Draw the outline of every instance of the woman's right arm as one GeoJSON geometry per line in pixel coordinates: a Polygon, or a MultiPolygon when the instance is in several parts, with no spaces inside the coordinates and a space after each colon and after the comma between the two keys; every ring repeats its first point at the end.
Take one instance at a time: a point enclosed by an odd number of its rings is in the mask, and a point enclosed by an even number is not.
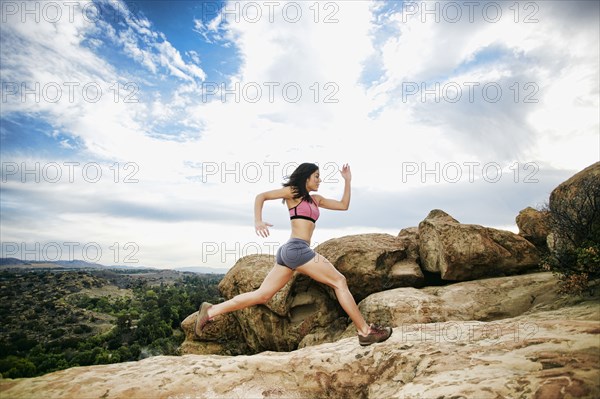
{"type": "Polygon", "coordinates": [[[254,213],[255,219],[255,228],[256,234],[262,237],[268,237],[269,233],[268,227],[272,227],[273,225],[263,221],[262,218],[262,211],[263,205],[266,200],[283,199],[292,198],[292,191],[290,187],[284,187],[279,189],[269,191],[258,194],[255,199],[254,213]]]}

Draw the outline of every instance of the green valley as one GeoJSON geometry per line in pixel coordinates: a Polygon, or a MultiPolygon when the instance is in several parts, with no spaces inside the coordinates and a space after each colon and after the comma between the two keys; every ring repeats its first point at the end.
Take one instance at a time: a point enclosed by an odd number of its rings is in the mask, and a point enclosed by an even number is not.
{"type": "Polygon", "coordinates": [[[177,355],[179,346],[185,338],[179,324],[185,317],[194,312],[203,301],[220,301],[220,295],[217,286],[223,275],[185,273],[169,270],[141,270],[53,269],[4,269],[0,271],[0,374],[6,378],[31,377],[71,367],[132,361],[155,355],[177,355]]]}

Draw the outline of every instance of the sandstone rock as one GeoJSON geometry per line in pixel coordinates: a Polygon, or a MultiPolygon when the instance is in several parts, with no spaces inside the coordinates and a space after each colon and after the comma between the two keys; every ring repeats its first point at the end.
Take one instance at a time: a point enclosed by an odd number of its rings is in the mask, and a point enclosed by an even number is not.
{"type": "Polygon", "coordinates": [[[415,260],[419,263],[419,236],[418,227],[409,227],[401,230],[397,236],[399,240],[403,242],[406,248],[407,252],[407,258],[415,260]]]}
{"type": "MultiPolygon", "coordinates": [[[[222,338],[231,339],[239,337],[240,333],[239,325],[234,316],[230,313],[214,319],[211,323],[207,324],[199,338],[204,341],[216,341],[222,338]]],[[[193,340],[196,338],[194,330],[195,322],[197,318],[198,312],[195,312],[187,317],[180,325],[185,333],[187,340],[193,340]]]]}
{"type": "MultiPolygon", "coordinates": [[[[232,314],[238,322],[244,340],[251,349],[256,352],[269,349],[287,351],[294,349],[300,339],[290,337],[286,332],[289,322],[286,318],[288,312],[291,299],[289,295],[295,276],[265,305],[260,305],[233,312],[232,314]]],[[[250,255],[239,259],[234,266],[226,275],[220,283],[218,288],[226,299],[230,299],[239,294],[252,291],[258,289],[262,282],[274,265],[275,261],[273,255],[250,255]]]]}
{"type": "Polygon", "coordinates": [[[538,251],[533,244],[521,237],[511,232],[470,224],[461,224],[449,215],[441,210],[433,210],[419,225],[419,252],[422,267],[427,271],[440,273],[442,278],[446,280],[470,280],[480,278],[522,273],[537,268],[539,261],[538,251]]]}
{"type": "MultiPolygon", "coordinates": [[[[558,279],[551,272],[492,278],[458,283],[442,287],[426,287],[421,289],[407,288],[400,288],[373,294],[359,303],[359,308],[366,319],[376,321],[381,324],[399,327],[414,323],[437,323],[451,321],[490,321],[519,316],[538,309],[549,310],[568,305],[577,300],[565,297],[558,292],[558,279]]],[[[342,336],[348,337],[356,334],[355,328],[350,325],[342,336]]]]}
{"type": "Polygon", "coordinates": [[[195,312],[189,316],[181,323],[181,327],[185,333],[186,339],[179,349],[182,354],[204,354],[237,355],[251,353],[244,340],[239,323],[235,317],[231,313],[216,318],[203,329],[200,337],[196,337],[194,330],[198,312],[195,312]]]}
{"type": "MultiPolygon", "coordinates": [[[[600,162],[596,162],[583,170],[577,173],[567,180],[562,183],[553,190],[550,196],[550,202],[561,199],[565,199],[568,202],[573,199],[579,191],[586,188],[582,186],[586,180],[593,179],[600,179],[600,162]]],[[[573,204],[575,208],[579,204],[573,204]]]]}
{"type": "Polygon", "coordinates": [[[304,348],[304,347],[317,345],[329,342],[334,342],[340,339],[348,325],[348,318],[341,317],[331,323],[332,324],[326,328],[319,328],[315,329],[305,336],[299,344],[297,348],[304,348]]]}
{"type": "Polygon", "coordinates": [[[564,229],[557,229],[555,225],[551,227],[553,236],[551,242],[553,249],[558,249],[571,246],[573,242],[580,242],[585,237],[595,228],[599,228],[599,223],[596,208],[600,202],[600,161],[580,171],[576,174],[555,188],[552,192],[549,199],[549,207],[552,213],[562,215],[561,219],[570,219],[570,222],[566,224],[564,229]],[[564,236],[567,230],[569,237],[564,236]]]}
{"type": "Polygon", "coordinates": [[[338,303],[323,291],[319,284],[303,276],[297,276],[291,292],[290,310],[287,316],[281,317],[264,306],[253,306],[234,313],[240,324],[246,343],[256,352],[267,350],[288,351],[296,349],[304,338],[310,334],[327,332],[333,327],[338,326],[340,317],[345,320],[345,316],[338,303]]]}
{"type": "Polygon", "coordinates": [[[251,353],[245,343],[237,341],[229,341],[217,342],[205,341],[185,340],[179,348],[179,352],[183,355],[191,354],[200,355],[222,355],[233,356],[251,353]]]}
{"type": "Polygon", "coordinates": [[[420,268],[415,259],[409,257],[410,251],[405,241],[388,234],[362,234],[342,237],[329,240],[317,246],[316,252],[331,262],[346,278],[350,290],[357,301],[361,300],[372,293],[393,288],[407,286],[421,286],[423,282],[423,275],[420,268]]]}
{"type": "Polygon", "coordinates": [[[550,232],[550,227],[548,221],[548,212],[537,210],[531,207],[524,208],[526,209],[521,210],[516,218],[516,222],[519,229],[519,235],[531,242],[539,249],[545,249],[546,245],[547,237],[550,232]]]}
{"type": "Polygon", "coordinates": [[[42,397],[46,399],[119,398],[149,399],[220,398],[458,398],[494,399],[499,398],[600,398],[600,355],[598,297],[590,301],[552,311],[541,311],[501,321],[412,325],[406,329],[396,328],[388,341],[367,347],[360,347],[355,337],[285,353],[265,352],[257,355],[232,357],[187,355],[180,357],[152,357],[137,362],[74,368],[30,379],[0,380],[0,390],[3,398],[20,399],[42,397]]]}

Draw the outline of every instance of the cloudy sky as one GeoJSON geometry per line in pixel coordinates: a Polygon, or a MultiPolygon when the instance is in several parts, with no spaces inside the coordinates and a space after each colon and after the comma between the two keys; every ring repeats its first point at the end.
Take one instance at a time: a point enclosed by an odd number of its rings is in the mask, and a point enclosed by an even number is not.
{"type": "Polygon", "coordinates": [[[278,201],[266,202],[263,219],[275,225],[268,239],[255,236],[252,213],[255,194],[278,187],[300,162],[318,162],[324,180],[319,193],[337,199],[344,191],[338,168],[349,162],[353,172],[351,209],[346,212],[323,211],[312,244],[343,235],[374,232],[396,234],[404,227],[416,226],[433,208],[443,209],[460,221],[516,231],[515,216],[525,207],[542,205],[555,185],[600,159],[599,106],[599,1],[490,2],[312,1],[99,1],[1,1],[1,227],[2,255],[32,260],[81,259],[102,263],[169,267],[198,266],[231,267],[239,257],[256,252],[271,253],[290,236],[286,208],[278,201]]]}

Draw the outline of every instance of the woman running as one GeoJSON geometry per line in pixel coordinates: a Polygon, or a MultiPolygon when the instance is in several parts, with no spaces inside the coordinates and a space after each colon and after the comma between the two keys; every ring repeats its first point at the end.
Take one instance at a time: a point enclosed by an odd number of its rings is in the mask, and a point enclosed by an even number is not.
{"type": "Polygon", "coordinates": [[[255,217],[255,232],[263,238],[269,237],[269,229],[272,225],[262,220],[262,208],[266,200],[284,199],[288,207],[291,221],[291,238],[279,248],[276,254],[276,263],[256,291],[240,294],[229,300],[218,304],[203,303],[199,310],[194,332],[199,335],[206,324],[216,316],[260,304],[266,304],[292,277],[296,271],[333,288],[340,304],[356,326],[360,345],[364,346],[387,340],[393,331],[390,327],[381,327],[374,324],[369,325],[363,317],[347,285],[345,278],[327,259],[310,249],[310,241],[320,214],[319,208],[334,210],[347,210],[350,202],[351,180],[351,172],[348,164],[342,167],[341,174],[345,182],[344,193],[340,201],[325,198],[318,194],[310,195],[311,191],[317,191],[321,181],[318,166],[310,163],[303,163],[296,168],[282,188],[262,193],[256,196],[254,211],[255,217]]]}

